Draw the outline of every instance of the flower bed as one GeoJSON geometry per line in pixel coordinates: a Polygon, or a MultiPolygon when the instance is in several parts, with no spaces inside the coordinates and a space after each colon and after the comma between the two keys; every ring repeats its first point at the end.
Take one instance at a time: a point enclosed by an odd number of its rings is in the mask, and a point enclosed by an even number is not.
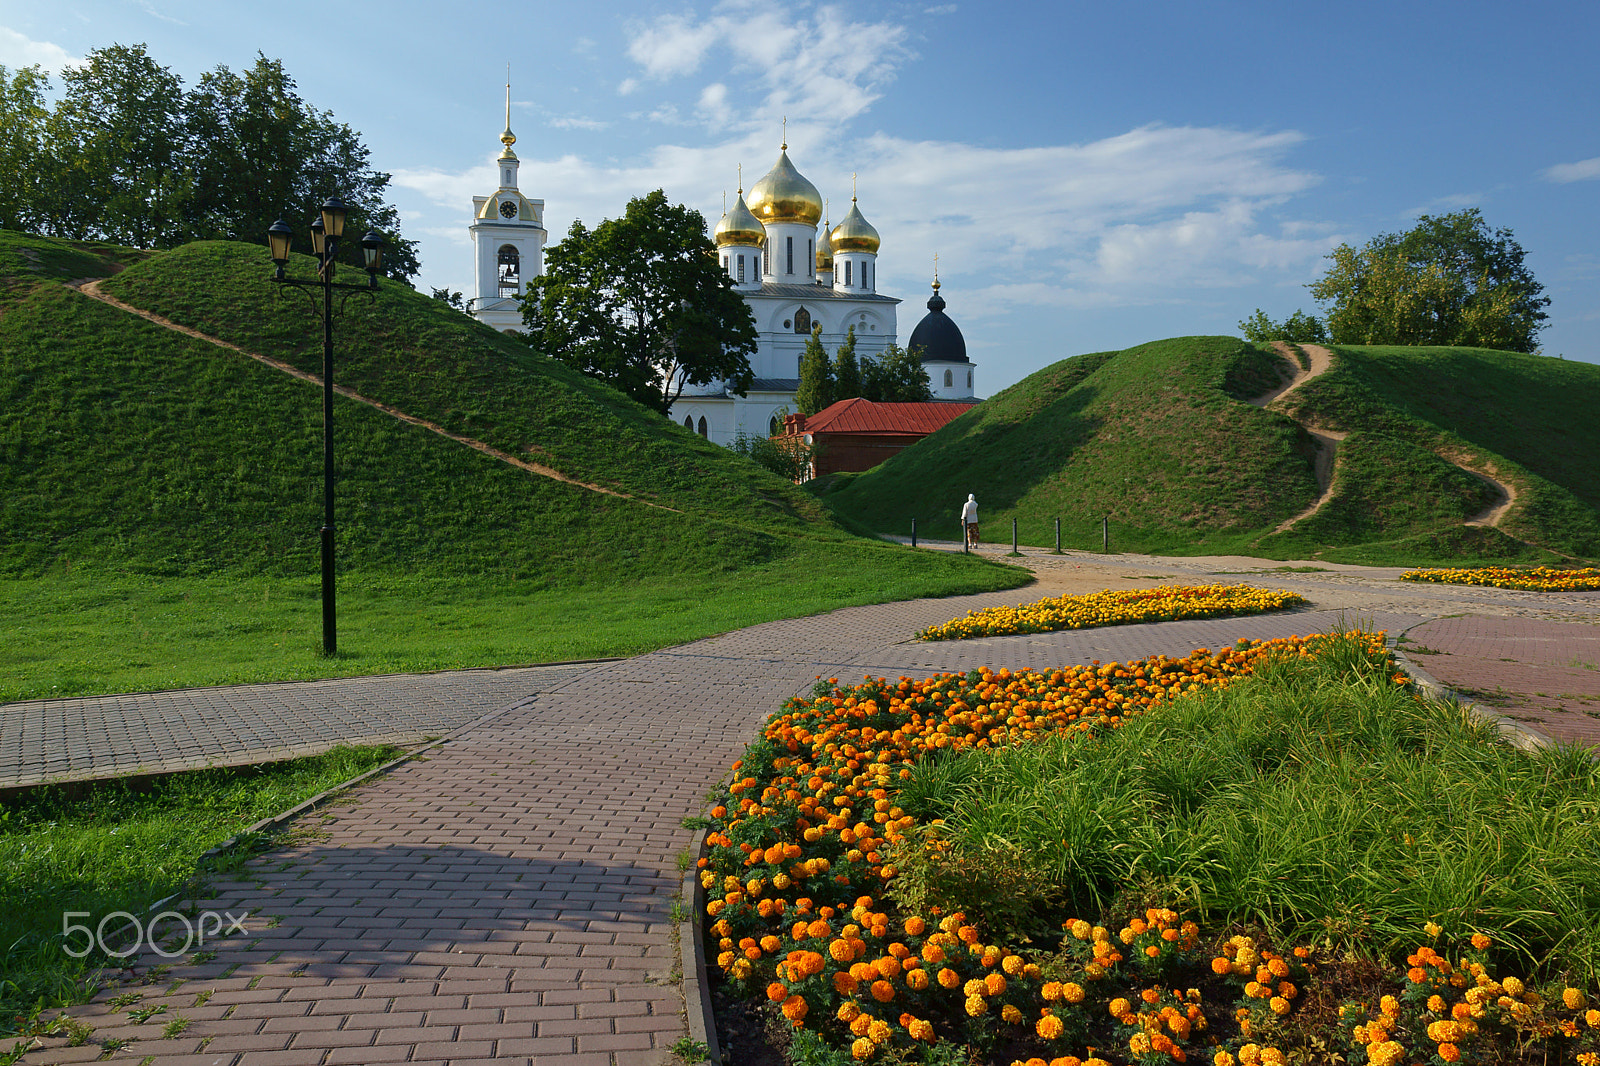
{"type": "Polygon", "coordinates": [[[1528,591],[1586,591],[1600,589],[1600,568],[1567,569],[1538,568],[1530,569],[1515,569],[1503,567],[1488,567],[1475,569],[1427,568],[1410,570],[1401,574],[1401,580],[1423,582],[1489,586],[1528,591]]]}
{"type": "Polygon", "coordinates": [[[1160,586],[1154,589],[1113,591],[1048,598],[1029,604],[974,610],[963,617],[920,631],[918,638],[927,641],[1046,632],[1161,621],[1252,615],[1306,604],[1301,596],[1284,590],[1272,591],[1242,585],[1160,586]]]}
{"type": "Polygon", "coordinates": [[[1005,670],[939,675],[921,682],[872,680],[847,688],[820,681],[812,697],[791,699],[736,765],[726,801],[714,807],[699,879],[706,890],[712,957],[736,993],[769,1001],[795,1028],[795,1062],[893,1061],[966,1062],[972,1048],[986,1061],[1043,1066],[1151,1065],[1193,1058],[1222,1065],[1286,1062],[1287,1039],[1309,995],[1323,1013],[1320,1038],[1339,1042],[1349,1063],[1496,1061],[1490,1049],[1540,1037],[1565,1039],[1581,1066],[1600,1066],[1600,1018],[1580,989],[1562,987],[1544,998],[1514,978],[1493,979],[1483,934],[1454,948],[1432,926],[1407,971],[1372,974],[1355,990],[1307,992],[1342,959],[1306,946],[1281,948],[1241,935],[1208,945],[1195,924],[1160,906],[1117,922],[1070,919],[1048,944],[1008,943],[1014,931],[982,928],[964,914],[897,907],[886,899],[905,848],[940,848],[938,824],[922,825],[895,802],[912,766],[931,755],[1021,744],[1056,732],[1105,733],[1186,693],[1229,686],[1274,656],[1316,657],[1333,640],[1354,639],[1386,685],[1393,670],[1379,634],[1245,642],[1221,652],[1013,674],[1005,670]],[[1332,993],[1345,1001],[1333,1018],[1332,993]]]}

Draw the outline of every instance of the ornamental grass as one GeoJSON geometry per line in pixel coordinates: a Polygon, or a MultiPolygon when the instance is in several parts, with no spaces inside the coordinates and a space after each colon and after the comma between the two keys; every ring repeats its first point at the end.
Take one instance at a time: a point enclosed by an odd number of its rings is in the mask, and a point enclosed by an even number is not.
{"type": "Polygon", "coordinates": [[[1459,708],[1421,699],[1395,670],[1379,633],[1242,643],[1219,652],[1035,672],[983,671],[844,687],[821,681],[811,697],[791,700],[748,749],[713,816],[701,869],[712,958],[735,993],[768,1001],[796,1032],[790,1059],[799,1064],[916,1061],[1108,1066],[1178,1062],[1516,1062],[1554,1050],[1585,1066],[1599,1066],[1600,1014],[1591,1014],[1600,925],[1600,770],[1571,751],[1524,756],[1464,718],[1459,708]]]}
{"type": "Polygon", "coordinates": [[[1250,615],[1300,606],[1307,602],[1297,594],[1284,590],[1272,591],[1241,585],[1162,586],[1144,590],[1122,590],[1047,598],[1033,603],[973,610],[965,616],[921,631],[917,638],[927,641],[1048,632],[1126,624],[1250,615]]]}
{"type": "Polygon", "coordinates": [[[1425,568],[1406,571],[1401,576],[1401,580],[1420,582],[1489,586],[1528,591],[1587,591],[1600,589],[1600,569],[1592,568],[1573,569],[1485,567],[1473,569],[1453,568],[1425,568]]]}

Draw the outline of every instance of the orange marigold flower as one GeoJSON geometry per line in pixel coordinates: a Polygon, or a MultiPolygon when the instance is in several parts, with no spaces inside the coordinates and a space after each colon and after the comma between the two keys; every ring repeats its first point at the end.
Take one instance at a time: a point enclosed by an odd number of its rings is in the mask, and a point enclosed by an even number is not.
{"type": "Polygon", "coordinates": [[[937,975],[938,984],[947,989],[953,989],[957,987],[961,984],[961,979],[958,973],[947,967],[941,969],[937,975]]]}
{"type": "Polygon", "coordinates": [[[859,1005],[851,1000],[846,1000],[838,1009],[836,1015],[839,1020],[847,1024],[852,1023],[861,1013],[859,1005]]]}
{"type": "Polygon", "coordinates": [[[984,985],[988,995],[997,996],[1005,992],[1007,985],[1005,977],[999,973],[990,973],[984,979],[984,985]]]}
{"type": "Polygon", "coordinates": [[[1062,985],[1062,990],[1063,998],[1070,1003],[1079,1003],[1083,1001],[1085,994],[1084,987],[1075,983],[1069,982],[1062,985]]]}
{"type": "Polygon", "coordinates": [[[864,1061],[873,1057],[877,1049],[877,1045],[863,1035],[852,1043],[852,1057],[859,1061],[864,1061]]]}
{"type": "Polygon", "coordinates": [[[788,996],[789,992],[788,988],[784,984],[777,982],[773,982],[767,986],[766,993],[769,1000],[776,1002],[782,1001],[788,996]]]}
{"type": "Polygon", "coordinates": [[[1047,1040],[1053,1040],[1059,1038],[1064,1030],[1064,1026],[1060,1019],[1051,1014],[1039,1019],[1035,1026],[1038,1036],[1047,1040]]]}
{"type": "Polygon", "coordinates": [[[1448,1063],[1453,1063],[1460,1060],[1461,1054],[1456,1044],[1447,1042],[1439,1044],[1437,1049],[1439,1057],[1448,1063]]]}
{"type": "MultiPolygon", "coordinates": [[[[1232,969],[1232,962],[1225,957],[1218,956],[1212,960],[1211,967],[1214,973],[1218,975],[1226,975],[1230,973],[1232,969]]],[[[1226,1052],[1222,1052],[1221,1055],[1226,1055],[1226,1052]]],[[[1231,1054],[1229,1058],[1231,1062],[1231,1054]]]]}
{"type": "Polygon", "coordinates": [[[929,978],[927,972],[922,969],[913,969],[906,972],[906,980],[908,985],[912,990],[919,991],[925,990],[929,984],[929,978]]]}
{"type": "Polygon", "coordinates": [[[871,992],[874,998],[880,1002],[887,1002],[894,998],[895,992],[893,985],[884,980],[877,980],[871,986],[871,992]]]}
{"type": "Polygon", "coordinates": [[[1576,1011],[1583,1009],[1586,1005],[1586,996],[1580,989],[1568,987],[1564,989],[1562,996],[1563,1002],[1567,1009],[1576,1011]]]}
{"type": "Polygon", "coordinates": [[[1492,942],[1490,938],[1486,935],[1481,933],[1474,933],[1470,939],[1472,946],[1478,950],[1484,950],[1488,948],[1492,942]]]}
{"type": "Polygon", "coordinates": [[[781,1011],[795,1026],[800,1025],[808,1012],[808,1007],[804,998],[798,995],[791,995],[782,1004],[781,1011]]]}
{"type": "Polygon", "coordinates": [[[1054,1002],[1061,999],[1063,994],[1063,985],[1059,982],[1052,981],[1043,985],[1040,991],[1041,997],[1048,1002],[1054,1002]]]}
{"type": "Polygon", "coordinates": [[[840,971],[835,973],[832,980],[834,990],[843,995],[853,995],[859,987],[859,981],[849,973],[840,971]]]}
{"type": "Polygon", "coordinates": [[[926,924],[923,918],[915,916],[906,919],[904,923],[904,929],[907,935],[912,936],[919,936],[923,934],[926,929],[926,924]]]}

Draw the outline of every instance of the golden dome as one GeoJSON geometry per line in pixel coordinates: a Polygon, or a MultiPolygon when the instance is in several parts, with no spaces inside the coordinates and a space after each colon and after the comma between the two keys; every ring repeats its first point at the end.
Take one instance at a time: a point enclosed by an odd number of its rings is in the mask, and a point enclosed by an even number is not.
{"type": "Polygon", "coordinates": [[[828,224],[824,223],[815,254],[815,266],[817,272],[831,272],[833,268],[833,250],[830,238],[828,224]]]}
{"type": "Polygon", "coordinates": [[[785,145],[775,166],[752,187],[748,200],[749,209],[762,223],[797,223],[814,226],[821,220],[824,206],[820,194],[814,185],[794,168],[787,155],[785,145]]]}
{"type": "Polygon", "coordinates": [[[829,238],[834,253],[847,252],[862,252],[877,253],[881,244],[879,233],[861,214],[853,197],[851,211],[840,224],[834,228],[829,238]]]}
{"type": "Polygon", "coordinates": [[[718,247],[733,245],[763,245],[766,237],[765,231],[759,219],[748,209],[745,198],[741,190],[731,211],[724,214],[714,229],[713,238],[718,247]]]}

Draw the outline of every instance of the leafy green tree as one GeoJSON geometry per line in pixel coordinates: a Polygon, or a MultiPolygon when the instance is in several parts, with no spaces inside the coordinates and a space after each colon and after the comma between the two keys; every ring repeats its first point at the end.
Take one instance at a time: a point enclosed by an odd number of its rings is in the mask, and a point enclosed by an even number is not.
{"type": "Polygon", "coordinates": [[[49,114],[43,95],[49,88],[49,80],[39,65],[22,68],[11,74],[0,64],[0,173],[6,176],[0,183],[0,228],[32,232],[39,224],[43,189],[42,168],[47,138],[46,123],[49,114]]]}
{"type": "Polygon", "coordinates": [[[1361,249],[1342,244],[1327,257],[1333,262],[1322,278],[1308,286],[1314,298],[1333,303],[1326,316],[1333,342],[1345,344],[1462,345],[1532,353],[1550,301],[1524,263],[1525,253],[1508,229],[1490,230],[1477,208],[1441,216],[1421,216],[1416,227],[1402,234],[1380,234],[1361,249]]]}
{"type": "Polygon", "coordinates": [[[603,220],[592,232],[576,221],[564,239],[546,250],[546,273],[531,280],[522,307],[528,343],[577,369],[612,384],[645,405],[665,413],[687,385],[722,381],[738,395],[744,395],[753,379],[748,357],[759,340],[752,314],[719,265],[701,213],[682,205],[671,205],[660,189],[629,202],[622,218],[603,220]]]}
{"type": "Polygon", "coordinates": [[[821,325],[816,323],[813,327],[801,358],[800,369],[800,383],[796,396],[796,407],[800,413],[809,416],[823,410],[837,399],[833,368],[826,351],[820,341],[821,325]]]}
{"type": "Polygon", "coordinates": [[[183,94],[179,77],[150,58],[142,44],[132,46],[114,45],[92,51],[82,65],[68,67],[62,77],[65,93],[46,123],[49,145],[42,175],[53,188],[47,225],[55,235],[78,239],[94,237],[145,247],[170,247],[186,240],[182,219],[186,201],[194,186],[182,120],[183,94]]]}
{"type": "Polygon", "coordinates": [[[873,402],[929,402],[933,398],[930,382],[921,361],[920,349],[906,350],[891,342],[879,358],[862,360],[862,396],[873,402]]]}
{"type": "Polygon", "coordinates": [[[862,395],[862,367],[856,353],[856,339],[853,326],[848,328],[845,342],[836,350],[833,366],[834,387],[833,396],[835,401],[856,397],[862,395]]]}
{"type": "Polygon", "coordinates": [[[1300,343],[1326,343],[1328,339],[1326,327],[1321,320],[1298,309],[1281,322],[1274,321],[1258,308],[1251,318],[1241,321],[1238,325],[1245,338],[1253,343],[1280,341],[1300,343]]]}
{"type": "Polygon", "coordinates": [[[194,152],[195,189],[185,216],[190,239],[225,239],[264,243],[267,229],[281,217],[302,233],[328,196],[338,194],[350,207],[340,259],[358,266],[363,261],[358,239],[370,228],[385,237],[385,275],[409,279],[420,270],[414,243],[400,237],[398,211],[384,199],[391,176],[370,167],[368,150],[355,130],[304,102],[281,62],[259,54],[253,67],[239,74],[222,65],[202,75],[198,85],[185,99],[184,124],[194,152]]]}

